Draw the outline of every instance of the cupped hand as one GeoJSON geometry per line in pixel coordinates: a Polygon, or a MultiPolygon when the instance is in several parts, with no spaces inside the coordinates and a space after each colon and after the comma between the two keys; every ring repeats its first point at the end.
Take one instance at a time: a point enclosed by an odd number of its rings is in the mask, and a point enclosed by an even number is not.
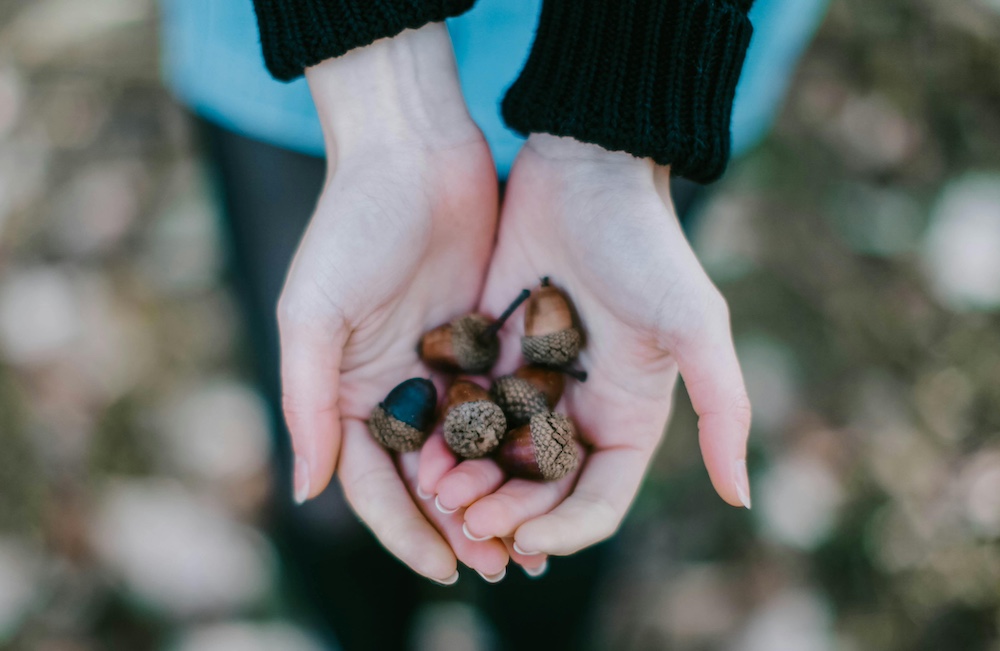
{"type": "MultiPolygon", "coordinates": [[[[570,296],[582,322],[586,344],[577,363],[589,372],[587,383],[570,382],[559,409],[573,417],[586,451],[578,473],[550,484],[507,478],[492,461],[465,462],[451,468],[446,454],[424,448],[420,478],[422,490],[434,492],[447,509],[464,507],[465,527],[474,538],[512,539],[517,553],[570,554],[608,537],[618,528],[640,485],[667,424],[674,386],[680,372],[699,418],[700,445],[714,488],[728,504],[750,507],[750,495],[745,459],[751,412],[731,334],[726,303],[703,270],[683,234],[669,198],[669,170],[643,160],[565,138],[533,134],[513,167],[502,212],[498,242],[488,275],[481,309],[495,314],[520,288],[533,286],[545,275],[570,296]]],[[[521,362],[519,339],[523,332],[523,319],[513,318],[506,329],[496,375],[512,372],[521,362]]]]}
{"type": "Polygon", "coordinates": [[[379,42],[306,71],[324,128],[329,167],[325,186],[289,271],[278,307],[284,411],[295,451],[295,498],[301,502],[323,491],[336,469],[348,502],[385,547],[421,575],[446,583],[455,578],[457,559],[489,576],[505,571],[508,551],[499,541],[470,542],[463,534],[461,518],[440,513],[416,494],[416,452],[396,458],[373,441],[365,423],[373,409],[397,383],[412,377],[432,375],[419,361],[415,347],[422,332],[476,307],[496,232],[497,182],[488,147],[466,112],[458,86],[446,31],[437,24],[379,42]]]}

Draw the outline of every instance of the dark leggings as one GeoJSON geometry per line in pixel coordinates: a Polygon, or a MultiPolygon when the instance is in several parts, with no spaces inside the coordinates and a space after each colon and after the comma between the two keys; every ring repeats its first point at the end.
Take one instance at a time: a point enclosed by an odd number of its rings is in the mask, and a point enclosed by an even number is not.
{"type": "MultiPolygon", "coordinates": [[[[318,498],[301,507],[292,506],[290,442],[280,414],[279,353],[275,308],[288,265],[313,210],[324,179],[324,161],[251,140],[203,121],[200,129],[223,212],[229,246],[231,279],[244,313],[250,357],[273,417],[275,475],[277,484],[270,520],[270,532],[280,554],[284,586],[293,608],[303,619],[336,640],[345,651],[370,650],[389,651],[408,648],[413,615],[422,604],[455,599],[471,602],[489,619],[500,638],[497,648],[552,651],[587,648],[595,613],[595,589],[612,552],[609,542],[567,558],[552,558],[548,574],[542,580],[530,580],[512,566],[503,582],[488,586],[472,571],[464,571],[458,585],[445,589],[417,576],[386,552],[348,509],[337,481],[318,498]]],[[[685,186],[676,198],[686,204],[695,194],[694,186],[685,186]]]]}

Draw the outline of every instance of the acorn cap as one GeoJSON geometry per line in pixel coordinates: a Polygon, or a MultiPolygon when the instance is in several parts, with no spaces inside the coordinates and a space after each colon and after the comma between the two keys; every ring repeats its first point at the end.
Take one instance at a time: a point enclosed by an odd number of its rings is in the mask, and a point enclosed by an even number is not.
{"type": "Polygon", "coordinates": [[[575,470],[579,463],[579,454],[575,441],[575,429],[569,418],[561,414],[547,412],[534,415],[530,420],[529,424],[518,428],[507,434],[504,442],[498,451],[497,461],[509,474],[525,478],[552,481],[562,478],[575,470]]]}
{"type": "Polygon", "coordinates": [[[459,367],[466,373],[475,374],[485,373],[489,371],[498,359],[500,350],[499,339],[495,332],[487,333],[493,322],[489,317],[481,314],[471,314],[455,320],[451,323],[452,331],[452,346],[455,359],[459,367]]]}
{"type": "Polygon", "coordinates": [[[373,409],[368,422],[369,430],[377,441],[386,448],[399,452],[410,452],[419,449],[427,436],[424,432],[390,416],[380,404],[373,409]]]}
{"type": "Polygon", "coordinates": [[[423,378],[412,378],[397,385],[388,395],[385,400],[374,408],[368,422],[369,429],[377,441],[385,447],[400,452],[406,452],[418,449],[425,439],[433,423],[437,404],[437,392],[433,382],[423,378]]]}
{"type": "Polygon", "coordinates": [[[554,405],[549,405],[545,394],[530,381],[511,375],[498,378],[494,383],[490,392],[490,397],[500,407],[504,414],[509,428],[516,428],[529,422],[533,415],[549,411],[554,405]]]}
{"type": "Polygon", "coordinates": [[[522,337],[521,341],[523,357],[531,363],[558,366],[567,364],[575,359],[579,353],[581,342],[581,335],[573,326],[559,331],[543,335],[522,337]]]}
{"type": "Polygon", "coordinates": [[[458,404],[449,409],[444,422],[444,438],[450,449],[461,457],[469,459],[482,457],[493,451],[499,444],[507,428],[506,420],[499,406],[488,400],[475,400],[458,404]]]}

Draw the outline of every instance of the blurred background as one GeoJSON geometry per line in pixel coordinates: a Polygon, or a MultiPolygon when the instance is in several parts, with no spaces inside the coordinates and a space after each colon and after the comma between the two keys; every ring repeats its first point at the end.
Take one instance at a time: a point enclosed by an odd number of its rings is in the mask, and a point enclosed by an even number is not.
{"type": "MultiPolygon", "coordinates": [[[[798,71],[775,132],[714,187],[694,229],[695,247],[731,304],[737,342],[755,411],[750,463],[755,508],[749,513],[725,507],[713,493],[698,455],[695,420],[682,392],[668,438],[619,540],[617,570],[602,588],[595,648],[760,651],[1000,651],[1000,1],[992,0],[836,0],[798,71]]],[[[188,116],[160,85],[156,4],[151,0],[0,0],[0,648],[63,651],[102,649],[310,650],[323,648],[283,595],[276,553],[264,534],[270,490],[270,414],[250,378],[252,359],[230,289],[218,205],[188,116]]],[[[489,649],[489,633],[475,609],[445,599],[426,609],[416,634],[418,648],[489,649]]]]}

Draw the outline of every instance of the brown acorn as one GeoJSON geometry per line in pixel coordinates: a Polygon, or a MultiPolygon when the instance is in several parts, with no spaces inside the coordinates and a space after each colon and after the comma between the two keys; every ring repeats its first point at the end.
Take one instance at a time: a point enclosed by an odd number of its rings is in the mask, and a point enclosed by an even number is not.
{"type": "Polygon", "coordinates": [[[507,429],[506,420],[500,407],[490,400],[487,391],[478,385],[466,380],[457,380],[449,389],[446,401],[446,413],[443,427],[445,440],[450,449],[463,458],[479,458],[492,452],[499,444],[507,429]]]}
{"type": "Polygon", "coordinates": [[[497,463],[510,475],[527,479],[553,481],[561,478],[575,470],[579,463],[579,454],[575,441],[575,429],[570,419],[561,414],[547,412],[533,415],[528,424],[519,427],[507,433],[495,456],[497,463]]]}
{"type": "Polygon", "coordinates": [[[498,378],[491,387],[490,396],[500,407],[504,413],[509,428],[519,427],[529,422],[532,416],[553,410],[561,397],[565,387],[565,375],[558,370],[539,367],[526,366],[518,369],[514,374],[498,378]]]}
{"type": "Polygon", "coordinates": [[[535,364],[553,366],[562,366],[574,360],[579,352],[582,338],[580,332],[573,325],[573,315],[567,297],[557,288],[549,284],[549,278],[543,278],[540,287],[534,291],[526,306],[525,315],[525,334],[521,341],[523,354],[526,360],[535,364]]]}
{"type": "Polygon", "coordinates": [[[499,355],[500,345],[497,333],[511,315],[530,295],[530,290],[524,290],[496,321],[483,314],[475,313],[464,316],[426,332],[421,339],[418,348],[418,353],[423,361],[433,368],[447,372],[459,372],[474,375],[483,374],[489,371],[495,363],[499,355]]]}
{"type": "Polygon", "coordinates": [[[385,400],[374,408],[368,421],[368,427],[374,438],[386,448],[399,452],[409,452],[419,449],[427,437],[433,425],[437,402],[437,392],[433,382],[423,378],[412,378],[396,386],[388,395],[385,400]]]}

